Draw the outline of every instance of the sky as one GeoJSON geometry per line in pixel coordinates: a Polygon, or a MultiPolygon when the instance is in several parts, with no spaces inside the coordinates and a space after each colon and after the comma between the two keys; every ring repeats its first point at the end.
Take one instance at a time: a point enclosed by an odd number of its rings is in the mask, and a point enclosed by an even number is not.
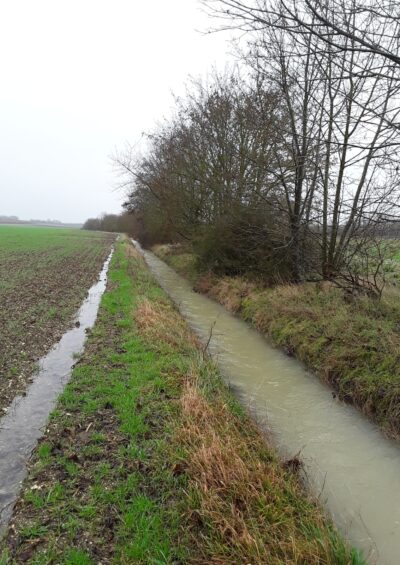
{"type": "Polygon", "coordinates": [[[205,76],[214,66],[222,70],[229,63],[231,50],[226,33],[204,34],[216,23],[205,14],[197,0],[4,0],[0,0],[0,215],[15,215],[23,219],[54,219],[66,222],[83,222],[86,218],[120,211],[124,195],[116,189],[117,180],[109,157],[128,142],[134,145],[140,141],[142,132],[151,130],[162,117],[170,114],[173,107],[173,93],[183,94],[188,75],[205,76]]]}

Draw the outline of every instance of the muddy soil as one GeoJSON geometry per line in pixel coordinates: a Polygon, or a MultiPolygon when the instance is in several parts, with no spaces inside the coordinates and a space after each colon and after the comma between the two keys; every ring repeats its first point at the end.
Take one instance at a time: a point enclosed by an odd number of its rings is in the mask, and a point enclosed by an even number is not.
{"type": "Polygon", "coordinates": [[[88,290],[95,281],[108,254],[115,235],[105,233],[103,238],[94,245],[89,240],[87,249],[79,249],[75,253],[63,254],[63,250],[53,248],[48,252],[32,253],[28,251],[0,261],[0,415],[5,412],[15,396],[24,394],[27,384],[31,381],[37,367],[37,363],[61,337],[66,330],[74,324],[74,317],[88,290]]]}

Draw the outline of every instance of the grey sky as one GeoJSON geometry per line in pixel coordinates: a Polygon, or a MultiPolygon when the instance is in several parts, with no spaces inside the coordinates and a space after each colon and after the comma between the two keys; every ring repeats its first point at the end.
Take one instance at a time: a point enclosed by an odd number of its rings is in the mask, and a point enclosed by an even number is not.
{"type": "Polygon", "coordinates": [[[21,219],[48,218],[79,222],[104,211],[119,212],[122,195],[111,190],[115,182],[108,156],[127,141],[134,143],[164,115],[168,114],[172,104],[171,92],[182,92],[187,75],[204,75],[214,64],[223,68],[230,49],[225,35],[217,34],[205,36],[195,32],[214,24],[201,11],[197,0],[35,0],[2,0],[0,4],[0,66],[1,78],[0,101],[0,215],[18,215],[21,219]]]}

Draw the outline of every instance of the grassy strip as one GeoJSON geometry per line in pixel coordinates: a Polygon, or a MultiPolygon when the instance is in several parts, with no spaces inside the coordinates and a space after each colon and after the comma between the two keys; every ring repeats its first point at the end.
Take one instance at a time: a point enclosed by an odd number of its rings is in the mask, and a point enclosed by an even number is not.
{"type": "Polygon", "coordinates": [[[296,477],[278,461],[274,453],[224,386],[213,364],[201,356],[196,341],[183,320],[151,277],[143,262],[128,242],[119,243],[111,265],[108,289],[103,298],[97,323],[89,338],[84,355],[77,365],[32,459],[28,476],[6,537],[0,547],[0,565],[20,563],[84,565],[94,563],[192,563],[345,564],[363,562],[358,553],[348,550],[316,505],[306,497],[296,477]]]}
{"type": "Polygon", "coordinates": [[[328,284],[306,284],[294,286],[286,285],[268,289],[240,277],[217,278],[208,274],[200,274],[196,272],[194,256],[182,251],[178,246],[159,246],[154,249],[157,255],[190,280],[196,289],[210,296],[251,323],[290,355],[294,355],[331,385],[342,400],[354,404],[382,427],[389,436],[400,437],[400,302],[398,292],[387,293],[381,302],[362,297],[351,299],[340,290],[328,284]]]}

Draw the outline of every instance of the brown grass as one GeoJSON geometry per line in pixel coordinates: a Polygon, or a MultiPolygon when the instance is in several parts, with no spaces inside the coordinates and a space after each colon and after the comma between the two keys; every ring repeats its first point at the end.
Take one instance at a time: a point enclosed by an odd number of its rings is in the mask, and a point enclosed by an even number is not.
{"type": "Polygon", "coordinates": [[[166,346],[179,351],[185,351],[197,347],[198,343],[193,333],[189,330],[187,325],[179,314],[170,303],[162,300],[152,301],[145,297],[141,297],[135,309],[134,318],[139,331],[142,335],[156,347],[166,346]]]}
{"type": "Polygon", "coordinates": [[[138,260],[143,263],[144,261],[143,257],[142,256],[138,250],[129,241],[125,236],[125,241],[127,244],[125,247],[125,251],[127,256],[132,258],[138,260]]]}
{"type": "Polygon", "coordinates": [[[243,279],[231,277],[224,277],[220,279],[216,279],[209,275],[205,275],[200,280],[196,286],[196,290],[207,294],[216,300],[234,314],[240,310],[242,304],[243,298],[247,297],[256,288],[254,284],[243,279]]]}
{"type": "MultiPolygon", "coordinates": [[[[188,380],[181,398],[181,402],[185,424],[182,428],[180,439],[191,452],[191,456],[187,463],[193,487],[199,493],[200,507],[196,511],[197,517],[212,523],[219,533],[220,539],[229,539],[229,544],[247,556],[249,551],[260,556],[256,538],[250,533],[243,514],[243,510],[239,510],[239,504],[244,507],[249,504],[249,498],[258,494],[260,483],[260,477],[256,477],[252,471],[239,454],[237,445],[232,445],[232,438],[225,438],[222,442],[218,429],[218,423],[215,415],[193,381],[188,380]],[[237,492],[236,500],[230,501],[229,492],[237,492]],[[240,501],[238,497],[240,492],[240,501]]],[[[212,563],[224,562],[222,557],[213,556],[212,563]]]]}
{"type": "Polygon", "coordinates": [[[330,552],[330,539],[321,513],[304,496],[295,477],[287,473],[264,443],[259,433],[249,420],[237,417],[232,412],[223,394],[216,395],[212,401],[207,399],[202,392],[196,367],[188,377],[180,400],[183,420],[177,438],[180,445],[184,445],[187,453],[186,472],[190,478],[190,493],[192,509],[189,519],[192,523],[191,534],[200,554],[191,559],[191,563],[211,563],[215,564],[246,563],[290,564],[295,563],[339,563],[330,552]],[[307,537],[305,525],[311,519],[321,535],[321,541],[307,537]]]}

